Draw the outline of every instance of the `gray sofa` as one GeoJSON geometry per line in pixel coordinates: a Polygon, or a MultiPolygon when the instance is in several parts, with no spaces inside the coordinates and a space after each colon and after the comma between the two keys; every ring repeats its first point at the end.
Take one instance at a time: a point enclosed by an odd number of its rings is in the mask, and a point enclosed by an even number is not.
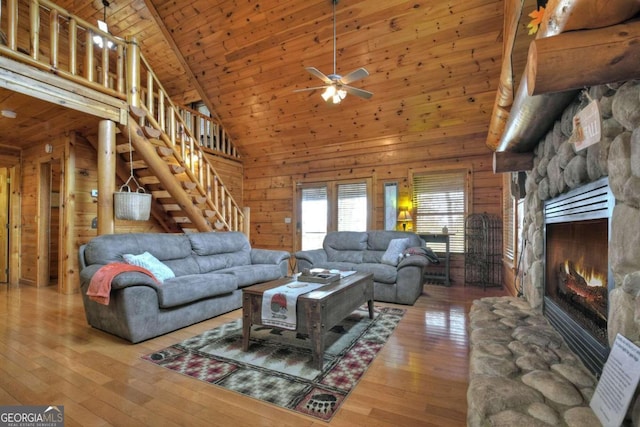
{"type": "Polygon", "coordinates": [[[287,275],[289,252],[251,248],[247,236],[238,232],[204,232],[183,234],[143,233],[100,235],[79,249],[81,289],[87,321],[91,326],[118,336],[135,343],[184,327],[241,307],[241,288],[287,275]],[[114,262],[123,262],[125,254],[142,254],[148,252],[171,269],[175,276],[159,284],[146,274],[138,272],[127,272],[116,275],[112,282],[109,305],[103,305],[89,298],[86,293],[92,277],[103,265],[114,262]]]}
{"type": "Polygon", "coordinates": [[[397,265],[393,265],[394,261],[384,263],[383,259],[388,260],[390,255],[387,251],[393,239],[408,239],[405,246],[411,248],[417,247],[425,248],[425,244],[419,236],[413,233],[397,231],[384,231],[350,232],[330,232],[325,236],[322,249],[309,250],[296,252],[297,269],[300,273],[305,269],[318,268],[365,272],[371,272],[374,276],[374,299],[379,301],[413,305],[422,292],[424,271],[429,262],[425,256],[417,255],[411,255],[399,258],[402,249],[391,254],[391,259],[395,258],[397,265]]]}

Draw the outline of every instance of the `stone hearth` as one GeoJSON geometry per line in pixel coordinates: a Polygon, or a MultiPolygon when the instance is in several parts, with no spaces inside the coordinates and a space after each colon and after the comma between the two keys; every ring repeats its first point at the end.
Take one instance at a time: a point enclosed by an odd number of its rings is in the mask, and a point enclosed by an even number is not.
{"type": "Polygon", "coordinates": [[[467,424],[471,427],[490,426],[572,426],[579,427],[599,425],[599,421],[588,405],[595,389],[596,379],[571,351],[557,331],[552,328],[540,312],[531,308],[525,300],[512,297],[496,297],[475,300],[470,312],[470,381],[467,398],[468,402],[467,424]]]}

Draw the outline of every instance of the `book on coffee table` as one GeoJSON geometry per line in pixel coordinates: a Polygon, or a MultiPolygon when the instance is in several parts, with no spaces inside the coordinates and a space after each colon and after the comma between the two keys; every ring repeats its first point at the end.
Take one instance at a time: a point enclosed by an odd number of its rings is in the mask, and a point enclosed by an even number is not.
{"type": "Polygon", "coordinates": [[[341,277],[340,273],[320,272],[310,272],[306,274],[303,271],[297,278],[297,280],[303,282],[307,282],[327,284],[334,282],[340,279],[341,277]]]}

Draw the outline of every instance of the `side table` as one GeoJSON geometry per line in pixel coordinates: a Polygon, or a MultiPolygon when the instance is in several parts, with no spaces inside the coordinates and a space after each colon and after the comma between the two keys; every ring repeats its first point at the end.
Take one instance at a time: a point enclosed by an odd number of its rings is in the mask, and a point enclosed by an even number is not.
{"type": "Polygon", "coordinates": [[[431,279],[442,280],[445,286],[450,286],[450,239],[451,233],[436,233],[432,234],[418,234],[426,243],[444,243],[445,245],[444,261],[443,272],[427,272],[424,277],[426,279],[431,279]]]}

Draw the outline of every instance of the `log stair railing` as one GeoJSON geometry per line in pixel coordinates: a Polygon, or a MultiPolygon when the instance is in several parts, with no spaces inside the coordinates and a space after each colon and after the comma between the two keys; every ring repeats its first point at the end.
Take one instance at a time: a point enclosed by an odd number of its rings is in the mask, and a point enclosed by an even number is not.
{"type": "Polygon", "coordinates": [[[239,207],[209,160],[209,154],[229,158],[239,158],[239,154],[219,122],[196,111],[175,105],[171,100],[141,53],[136,40],[118,38],[75,16],[48,0],[6,0],[5,19],[0,20],[0,55],[54,74],[64,79],[121,100],[127,100],[129,111],[122,114],[117,124],[121,131],[117,137],[117,151],[129,169],[129,139],[133,148],[133,167],[136,177],[154,197],[154,217],[164,216],[172,224],[164,225],[169,230],[180,229],[184,231],[235,230],[248,233],[248,210],[239,207]],[[95,36],[103,38],[102,48],[93,42],[95,36]]]}

